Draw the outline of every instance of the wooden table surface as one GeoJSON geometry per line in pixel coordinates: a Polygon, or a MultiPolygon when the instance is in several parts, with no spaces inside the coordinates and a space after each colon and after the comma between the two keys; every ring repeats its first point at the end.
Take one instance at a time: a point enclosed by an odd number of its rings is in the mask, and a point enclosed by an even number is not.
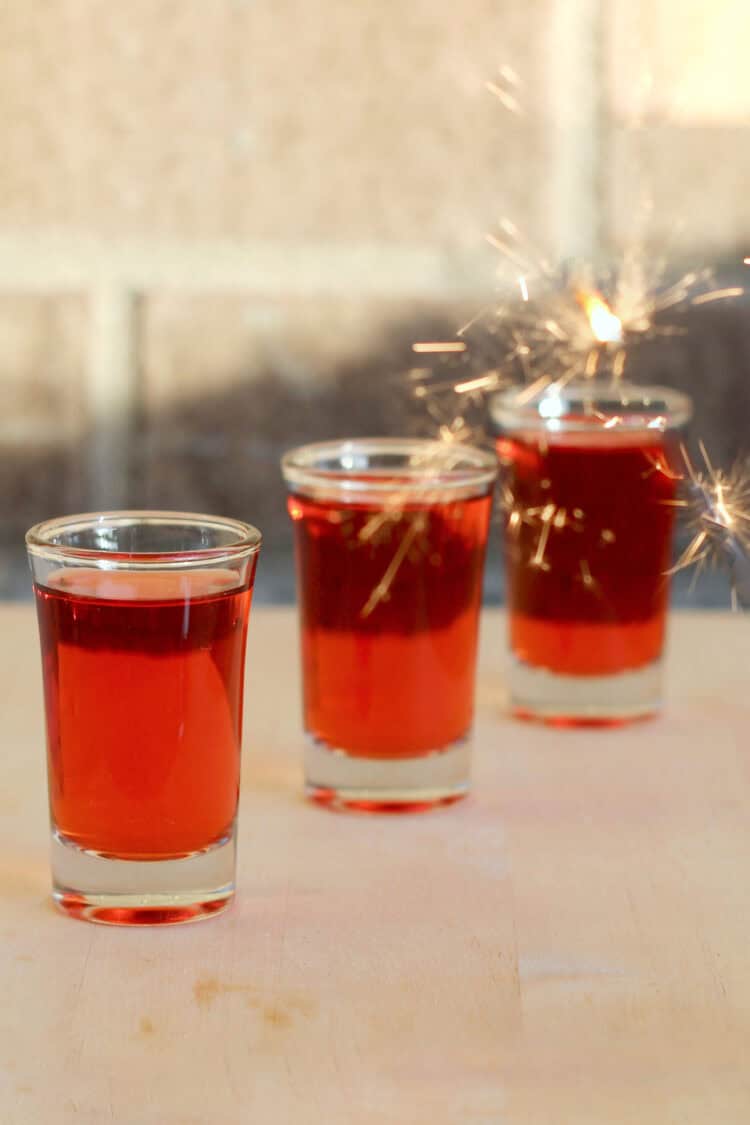
{"type": "Polygon", "coordinates": [[[322,811],[301,801],[301,753],[295,619],[290,610],[256,609],[251,621],[238,902],[225,916],[196,925],[149,931],[99,927],[63,918],[49,905],[42,702],[35,620],[30,606],[0,606],[0,682],[4,734],[0,796],[0,985],[0,1123],[152,1125],[361,1125],[621,1125],[747,1125],[750,1114],[750,623],[729,615],[677,615],[672,623],[666,716],[619,731],[560,732],[507,720],[502,714],[503,623],[497,611],[484,615],[473,796],[450,808],[411,817],[356,816],[322,811]]]}

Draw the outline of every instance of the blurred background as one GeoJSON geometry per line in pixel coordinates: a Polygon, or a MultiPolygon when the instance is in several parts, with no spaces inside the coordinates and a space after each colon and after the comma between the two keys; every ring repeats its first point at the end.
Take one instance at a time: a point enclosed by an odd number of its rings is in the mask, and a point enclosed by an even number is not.
{"type": "MultiPolygon", "coordinates": [[[[375,4],[335,0],[131,0],[124,6],[99,0],[8,0],[0,15],[0,597],[26,597],[30,588],[21,540],[29,524],[52,515],[120,506],[178,508],[246,517],[265,532],[257,597],[289,601],[293,595],[292,549],[277,461],[284,450],[302,441],[415,429],[424,423],[405,386],[413,341],[452,332],[493,292],[496,260],[484,233],[506,215],[551,257],[613,260],[635,241],[675,271],[711,265],[720,285],[743,285],[750,244],[750,4],[745,0],[383,0],[375,4]]],[[[655,342],[642,355],[643,375],[687,389],[697,400],[693,437],[701,436],[721,466],[750,448],[750,337],[746,299],[692,308],[685,336],[655,342]]],[[[675,595],[694,604],[729,604],[725,579],[716,574],[700,580],[692,594],[682,578],[675,595]]],[[[499,566],[491,566],[488,596],[501,597],[499,566]]]]}

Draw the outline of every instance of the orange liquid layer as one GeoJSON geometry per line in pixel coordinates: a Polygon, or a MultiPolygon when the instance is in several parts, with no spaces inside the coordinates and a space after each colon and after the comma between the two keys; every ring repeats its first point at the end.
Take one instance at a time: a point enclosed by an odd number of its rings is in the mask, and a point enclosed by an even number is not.
{"type": "Polygon", "coordinates": [[[485,496],[448,504],[407,507],[401,517],[380,523],[377,505],[322,503],[295,494],[288,505],[295,524],[301,609],[305,729],[330,746],[357,756],[406,759],[448,746],[467,732],[472,720],[478,622],[490,498],[485,496]],[[391,567],[393,573],[385,596],[372,608],[371,597],[391,567]],[[413,535],[415,518],[421,521],[419,535],[413,535]]]}
{"type": "Polygon", "coordinates": [[[663,648],[665,628],[665,615],[661,613],[645,621],[614,625],[584,622],[565,623],[557,621],[552,623],[517,613],[510,613],[510,641],[513,654],[521,661],[568,675],[608,675],[642,667],[658,659],[663,648]]]}
{"type": "Polygon", "coordinates": [[[53,574],[47,586],[36,586],[47,709],[49,787],[52,819],[60,832],[81,847],[119,858],[158,859],[188,854],[223,839],[233,824],[238,796],[245,638],[251,590],[236,587],[237,576],[227,569],[188,574],[134,574],[70,568],[53,574]]]}
{"type": "Polygon", "coordinates": [[[663,647],[677,475],[670,466],[673,454],[662,433],[601,432],[501,438],[498,447],[509,498],[505,538],[511,647],[518,660],[564,675],[605,675],[642,667],[659,658],[663,647]]]}

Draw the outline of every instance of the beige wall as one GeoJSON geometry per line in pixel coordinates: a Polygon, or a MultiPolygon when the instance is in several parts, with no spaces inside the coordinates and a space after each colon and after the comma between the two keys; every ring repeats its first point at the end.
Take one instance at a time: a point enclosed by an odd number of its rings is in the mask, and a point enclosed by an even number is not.
{"type": "Polygon", "coordinates": [[[105,0],[12,0],[0,10],[0,376],[6,402],[0,418],[0,453],[29,440],[82,446],[73,474],[84,473],[93,505],[127,501],[127,452],[133,433],[177,399],[248,378],[274,364],[283,378],[323,377],[344,355],[360,355],[416,301],[447,301],[482,290],[491,275],[492,257],[483,247],[483,231],[504,211],[546,237],[544,35],[551,0],[470,0],[462,6],[423,0],[360,3],[344,0],[132,0],[121,6],[105,0]],[[525,117],[509,114],[484,87],[507,59],[524,75],[525,117]]]}
{"type": "Polygon", "coordinates": [[[533,217],[534,194],[527,191],[527,175],[536,156],[534,131],[508,130],[483,84],[507,57],[528,73],[532,90],[537,86],[535,43],[544,26],[549,0],[471,0],[464,4],[387,0],[375,4],[340,0],[132,0],[120,6],[105,0],[50,0],[40,5],[11,0],[0,17],[0,135],[4,144],[0,184],[0,217],[5,228],[33,230],[43,227],[121,235],[278,240],[385,240],[432,245],[471,232],[490,220],[504,190],[533,217]]]}
{"type": "Polygon", "coordinates": [[[644,228],[643,212],[649,211],[645,231],[658,248],[673,257],[741,257],[750,245],[750,72],[747,59],[750,42],[750,5],[744,0],[605,0],[605,9],[612,17],[606,25],[605,70],[609,87],[610,155],[604,181],[613,244],[622,245],[644,228]]]}

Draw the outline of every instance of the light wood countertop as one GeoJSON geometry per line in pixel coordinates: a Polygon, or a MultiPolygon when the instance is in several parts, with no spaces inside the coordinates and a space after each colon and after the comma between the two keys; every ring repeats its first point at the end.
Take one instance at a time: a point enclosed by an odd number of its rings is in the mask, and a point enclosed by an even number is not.
{"type": "Polygon", "coordinates": [[[225,915],[196,925],[145,931],[98,927],[63,918],[49,904],[42,697],[36,626],[32,606],[0,606],[0,698],[4,730],[0,793],[0,982],[0,1121],[5,1125],[240,1125],[745,1125],[750,1119],[750,622],[727,614],[676,614],[672,621],[667,710],[663,718],[617,731],[562,731],[512,722],[502,716],[503,621],[499,611],[484,614],[473,794],[466,802],[419,816],[373,817],[330,813],[302,802],[296,627],[293,611],[257,608],[251,619],[237,905],[225,915]]]}

